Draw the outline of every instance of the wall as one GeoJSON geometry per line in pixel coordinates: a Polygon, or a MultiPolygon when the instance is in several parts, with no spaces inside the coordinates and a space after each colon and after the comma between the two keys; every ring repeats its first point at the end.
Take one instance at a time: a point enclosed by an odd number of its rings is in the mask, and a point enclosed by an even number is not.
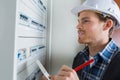
{"type": "MultiPolygon", "coordinates": [[[[50,39],[49,43],[50,41],[51,46],[49,46],[49,51],[50,55],[48,56],[51,61],[50,63],[49,61],[50,70],[51,74],[56,74],[60,67],[65,64],[66,65],[71,67],[72,65],[73,59],[76,54],[82,49],[82,47],[77,41],[77,31],[76,27],[77,23],[77,17],[71,13],[71,9],[76,6],[81,4],[82,1],[76,0],[52,0],[51,5],[51,11],[53,12],[48,12],[52,14],[48,14],[48,20],[49,18],[48,22],[50,26],[50,35],[51,35],[50,39]]],[[[50,3],[49,4],[50,6],[50,3]]]]}
{"type": "Polygon", "coordinates": [[[14,60],[13,62],[14,56],[14,40],[15,24],[15,14],[16,8],[15,10],[16,6],[16,0],[9,1],[7,0],[0,0],[0,80],[13,80],[13,73],[12,75],[13,71],[13,64],[14,60]]]}

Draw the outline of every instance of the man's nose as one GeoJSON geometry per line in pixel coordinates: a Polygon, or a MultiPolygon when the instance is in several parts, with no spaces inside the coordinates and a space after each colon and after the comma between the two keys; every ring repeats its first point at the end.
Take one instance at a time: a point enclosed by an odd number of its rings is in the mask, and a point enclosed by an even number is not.
{"type": "Polygon", "coordinates": [[[77,29],[82,29],[82,25],[80,23],[77,25],[77,29]]]}

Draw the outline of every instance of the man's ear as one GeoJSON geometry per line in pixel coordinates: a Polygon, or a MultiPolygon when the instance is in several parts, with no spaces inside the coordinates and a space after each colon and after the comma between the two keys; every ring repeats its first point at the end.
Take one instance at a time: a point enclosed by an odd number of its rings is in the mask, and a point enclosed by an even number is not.
{"type": "Polygon", "coordinates": [[[105,24],[104,26],[104,30],[108,30],[112,28],[113,26],[113,21],[110,19],[108,19],[105,24]]]}

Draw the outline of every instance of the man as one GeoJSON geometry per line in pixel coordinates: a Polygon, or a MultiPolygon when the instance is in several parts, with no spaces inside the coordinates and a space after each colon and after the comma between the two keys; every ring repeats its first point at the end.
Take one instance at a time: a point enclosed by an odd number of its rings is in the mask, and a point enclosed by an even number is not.
{"type": "Polygon", "coordinates": [[[73,69],[70,68],[64,65],[61,68],[57,75],[51,77],[51,80],[120,80],[120,75],[119,77],[120,72],[120,68],[119,70],[120,64],[120,53],[119,42],[115,36],[111,37],[111,36],[115,29],[117,33],[117,37],[119,35],[120,31],[118,28],[120,27],[120,12],[118,7],[116,3],[112,0],[86,0],[80,7],[76,7],[71,11],[77,15],[78,15],[78,23],[77,27],[78,31],[78,40],[80,44],[85,44],[86,46],[83,51],[79,52],[76,56],[73,62],[73,69]],[[91,64],[85,67],[81,70],[76,73],[74,70],[76,67],[91,59],[91,57],[95,61],[91,64]]]}

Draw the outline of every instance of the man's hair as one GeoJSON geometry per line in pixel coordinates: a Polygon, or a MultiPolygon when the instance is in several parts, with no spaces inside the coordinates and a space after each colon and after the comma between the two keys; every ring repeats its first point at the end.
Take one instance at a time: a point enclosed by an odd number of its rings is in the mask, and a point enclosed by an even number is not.
{"type": "Polygon", "coordinates": [[[95,13],[98,17],[100,21],[106,22],[109,18],[110,19],[113,21],[113,25],[109,31],[109,35],[110,37],[113,31],[113,27],[117,24],[117,21],[115,20],[116,19],[111,16],[107,16],[106,14],[106,16],[103,14],[102,14],[95,12],[95,13]]]}

